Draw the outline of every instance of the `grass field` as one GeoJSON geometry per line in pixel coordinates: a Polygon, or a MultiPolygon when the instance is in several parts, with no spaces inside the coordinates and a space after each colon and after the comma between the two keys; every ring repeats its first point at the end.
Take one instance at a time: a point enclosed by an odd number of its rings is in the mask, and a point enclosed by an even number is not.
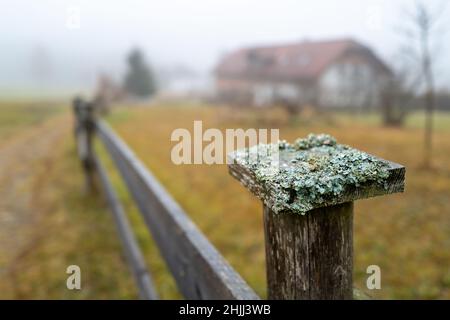
{"type": "Polygon", "coordinates": [[[61,110],[55,102],[49,103],[35,103],[13,102],[6,103],[0,103],[0,143],[11,135],[43,122],[51,116],[63,110],[61,110]]]}
{"type": "MultiPolygon", "coordinates": [[[[355,286],[364,290],[367,265],[378,264],[382,272],[382,290],[365,292],[376,298],[450,298],[450,210],[448,206],[450,195],[450,114],[436,114],[436,131],[434,137],[434,170],[420,170],[422,150],[421,115],[412,115],[404,129],[383,128],[376,117],[351,117],[347,114],[319,117],[306,113],[293,122],[282,110],[254,112],[197,106],[160,105],[149,108],[117,108],[108,120],[232,265],[260,295],[265,296],[265,273],[261,204],[228,174],[226,165],[174,165],[169,158],[173,144],[170,140],[171,132],[178,127],[192,130],[193,120],[203,120],[205,128],[280,128],[281,138],[291,141],[310,132],[324,132],[332,134],[341,142],[405,165],[407,169],[406,193],[359,201],[355,207],[355,286]]],[[[0,188],[2,196],[0,203],[0,224],[10,229],[9,218],[19,216],[33,223],[12,224],[17,230],[11,236],[26,239],[19,247],[10,248],[7,242],[0,244],[0,298],[136,298],[136,292],[132,278],[126,267],[113,221],[101,198],[85,196],[82,189],[83,181],[73,142],[72,120],[67,108],[30,114],[28,104],[0,107],[0,123],[17,123],[6,130],[0,129],[0,159],[7,158],[11,160],[0,174],[0,188]],[[65,289],[65,268],[71,264],[79,264],[83,271],[82,291],[78,292],[65,289]],[[25,203],[21,208],[12,207],[5,200],[25,203]],[[13,189],[10,182],[26,177],[13,189]],[[7,114],[13,121],[5,121],[2,114],[7,114]],[[51,137],[48,145],[38,145],[51,137]],[[14,250],[13,259],[6,260],[14,250]]],[[[124,203],[162,298],[181,298],[157,251],[142,220],[105,152],[97,145],[124,203]]]]}
{"type": "MultiPolygon", "coordinates": [[[[450,210],[447,206],[450,194],[450,116],[442,113],[436,116],[437,126],[434,143],[434,170],[429,171],[421,170],[422,140],[421,115],[412,115],[404,129],[384,128],[374,119],[367,120],[362,117],[350,117],[344,114],[323,118],[306,115],[297,121],[290,121],[282,111],[278,110],[259,113],[232,111],[222,108],[165,106],[146,108],[117,110],[109,120],[120,134],[147,165],[220,251],[260,295],[265,296],[265,280],[262,218],[260,203],[229,175],[224,165],[174,165],[170,159],[170,152],[175,143],[170,142],[171,132],[178,127],[192,130],[193,120],[203,120],[204,127],[227,128],[280,128],[281,138],[291,141],[312,132],[324,132],[332,134],[341,142],[390,160],[403,164],[407,167],[406,193],[359,201],[355,205],[355,286],[365,289],[366,267],[372,264],[380,265],[382,272],[382,290],[366,292],[377,298],[450,298],[450,210]]],[[[145,239],[149,261],[156,274],[156,282],[163,287],[163,297],[176,296],[175,289],[167,284],[167,274],[162,273],[163,266],[149,242],[145,239]]],[[[134,222],[141,237],[146,230],[133,209],[131,209],[134,222]]],[[[122,197],[128,198],[122,189],[122,197]]]]}
{"type": "Polygon", "coordinates": [[[122,299],[137,297],[133,281],[126,266],[112,218],[101,198],[87,196],[83,191],[83,177],[75,149],[72,132],[72,119],[67,106],[55,104],[49,106],[44,104],[32,105],[25,103],[0,103],[0,298],[1,299],[122,299]],[[69,291],[66,287],[66,267],[73,264],[80,265],[82,272],[82,291],[69,291]]]}

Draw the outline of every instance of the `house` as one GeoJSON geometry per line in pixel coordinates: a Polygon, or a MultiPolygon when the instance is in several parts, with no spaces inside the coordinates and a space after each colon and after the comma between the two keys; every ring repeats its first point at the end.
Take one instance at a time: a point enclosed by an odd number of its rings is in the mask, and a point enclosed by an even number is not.
{"type": "Polygon", "coordinates": [[[306,104],[327,107],[373,107],[378,105],[380,101],[380,93],[387,84],[392,72],[381,59],[368,47],[351,39],[340,39],[328,41],[305,41],[291,44],[248,48],[241,49],[230,53],[223,58],[215,69],[216,91],[217,96],[220,100],[231,103],[248,104],[259,106],[264,106],[276,103],[288,103],[300,106],[306,104]]]}

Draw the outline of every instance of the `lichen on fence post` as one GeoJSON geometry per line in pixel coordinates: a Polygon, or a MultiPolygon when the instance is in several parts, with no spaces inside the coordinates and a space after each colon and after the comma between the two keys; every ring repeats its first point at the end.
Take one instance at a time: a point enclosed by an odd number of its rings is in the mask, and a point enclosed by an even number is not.
{"type": "Polygon", "coordinates": [[[345,145],[338,144],[334,138],[326,134],[310,135],[304,139],[298,139],[292,144],[282,141],[275,145],[258,145],[247,149],[235,151],[229,155],[228,165],[230,173],[263,202],[268,292],[269,299],[353,299],[353,201],[365,198],[403,191],[405,170],[403,166],[375,157],[345,145]]]}

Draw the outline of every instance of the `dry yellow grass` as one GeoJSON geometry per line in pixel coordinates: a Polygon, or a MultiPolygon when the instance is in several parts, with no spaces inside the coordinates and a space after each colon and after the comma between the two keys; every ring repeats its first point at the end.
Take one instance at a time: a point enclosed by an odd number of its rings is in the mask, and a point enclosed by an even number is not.
{"type": "MultiPolygon", "coordinates": [[[[366,266],[373,264],[380,265],[382,272],[382,289],[377,291],[365,291],[376,298],[450,298],[450,211],[448,204],[450,193],[450,117],[438,119],[440,125],[435,135],[434,170],[428,171],[420,170],[422,146],[422,132],[415,122],[403,129],[383,128],[371,120],[340,115],[323,119],[308,116],[293,123],[280,110],[255,112],[206,107],[155,106],[155,107],[118,110],[109,118],[114,127],[188,213],[217,248],[260,295],[265,296],[265,276],[261,204],[230,176],[225,165],[174,165],[170,159],[170,152],[175,143],[170,142],[171,132],[178,127],[192,130],[193,120],[203,120],[204,128],[280,128],[281,138],[291,141],[312,132],[324,132],[334,135],[339,141],[384,158],[403,164],[407,167],[406,193],[358,201],[355,210],[355,286],[365,290],[366,266]]],[[[153,246],[146,244],[147,256],[159,285],[165,285],[167,276],[153,246]]],[[[166,285],[162,296],[168,298],[176,296],[174,287],[166,285]]],[[[134,217],[134,225],[141,229],[138,234],[146,232],[139,218],[134,217]]],[[[128,197],[121,185],[122,198],[128,197]]]]}
{"type": "Polygon", "coordinates": [[[75,149],[72,132],[72,118],[67,114],[55,117],[43,114],[36,108],[30,116],[28,105],[17,103],[13,105],[0,105],[0,118],[6,113],[15,118],[16,126],[11,124],[8,132],[0,130],[0,138],[7,136],[0,144],[0,299],[112,299],[137,298],[137,292],[124,260],[112,218],[100,197],[88,197],[83,192],[83,177],[75,149]],[[82,272],[82,291],[71,291],[66,288],[66,267],[72,264],[80,265],[82,272]]]}
{"type": "MultiPolygon", "coordinates": [[[[413,115],[404,129],[389,129],[378,126],[375,117],[350,117],[343,115],[321,118],[306,114],[298,121],[289,121],[283,111],[242,112],[221,108],[170,106],[165,105],[148,108],[118,109],[109,118],[115,128],[220,251],[260,295],[265,296],[265,282],[263,232],[260,203],[228,174],[226,165],[173,165],[170,159],[171,148],[170,133],[177,128],[192,128],[193,120],[204,120],[204,127],[231,128],[281,128],[281,138],[292,140],[311,132],[325,132],[335,135],[338,140],[374,154],[404,164],[407,168],[406,193],[356,202],[355,212],[355,286],[365,289],[366,267],[371,264],[379,264],[382,270],[382,291],[365,291],[377,298],[450,298],[450,210],[448,206],[450,192],[450,116],[437,115],[434,155],[435,170],[429,171],[420,170],[422,143],[421,117],[413,115]]],[[[33,217],[26,227],[19,225],[13,235],[21,238],[26,242],[16,251],[8,251],[8,256],[14,256],[14,260],[0,265],[0,298],[50,298],[61,299],[136,298],[136,288],[124,261],[122,251],[111,217],[100,197],[87,197],[82,192],[83,180],[73,141],[69,111],[64,115],[46,121],[38,111],[36,115],[43,129],[49,126],[58,137],[47,150],[36,152],[30,147],[31,156],[20,160],[8,173],[23,172],[19,176],[24,180],[17,192],[11,192],[10,184],[0,180],[0,186],[19,201],[27,198],[30,203],[23,207],[25,216],[33,217]],[[81,293],[65,289],[66,268],[70,263],[82,266],[83,277],[81,293]],[[16,170],[20,164],[28,170],[16,170]]],[[[120,196],[124,202],[162,298],[180,298],[173,281],[158,253],[139,214],[134,206],[111,162],[106,162],[120,196]]],[[[13,113],[18,125],[0,133],[0,150],[5,159],[5,148],[10,145],[14,147],[8,157],[19,160],[15,145],[19,151],[37,143],[19,143],[21,135],[45,139],[49,138],[26,109],[0,106],[0,116],[13,113]]],[[[8,208],[6,213],[16,215],[15,208],[8,208]]],[[[97,145],[104,161],[109,158],[97,145]]]]}

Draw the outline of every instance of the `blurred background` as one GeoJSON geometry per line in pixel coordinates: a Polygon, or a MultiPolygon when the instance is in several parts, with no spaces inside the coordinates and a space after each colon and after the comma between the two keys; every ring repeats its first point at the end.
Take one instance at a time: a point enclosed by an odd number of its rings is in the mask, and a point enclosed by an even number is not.
{"type": "MultiPolygon", "coordinates": [[[[170,160],[171,132],[179,127],[192,130],[193,120],[203,120],[205,128],[279,128],[281,138],[290,141],[312,132],[333,134],[340,142],[407,166],[406,193],[357,202],[355,210],[355,286],[373,297],[383,299],[450,299],[450,85],[450,9],[447,1],[379,0],[355,1],[246,0],[86,1],[18,1],[2,5],[0,48],[0,235],[0,298],[25,299],[35,298],[74,299],[137,298],[137,293],[124,259],[112,219],[103,199],[84,194],[82,172],[76,154],[72,128],[71,100],[77,95],[94,102],[98,110],[139,156],[231,264],[260,295],[265,296],[264,243],[260,203],[230,177],[224,165],[175,166],[170,160]],[[83,290],[66,290],[66,266],[77,263],[83,271],[83,290]],[[369,291],[365,286],[367,265],[379,265],[382,272],[382,289],[369,291]]],[[[180,298],[178,291],[113,165],[109,162],[108,169],[124,203],[162,298],[180,298]]],[[[98,146],[103,159],[108,162],[108,155],[98,146]]]]}

